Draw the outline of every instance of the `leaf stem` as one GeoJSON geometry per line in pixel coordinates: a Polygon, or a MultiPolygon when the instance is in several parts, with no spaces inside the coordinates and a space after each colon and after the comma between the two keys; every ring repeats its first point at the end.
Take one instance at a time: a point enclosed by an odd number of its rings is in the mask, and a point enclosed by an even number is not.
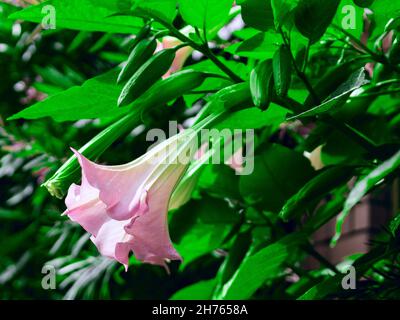
{"type": "Polygon", "coordinates": [[[171,35],[175,37],[181,41],[186,43],[196,50],[202,53],[214,63],[217,67],[231,78],[235,83],[243,82],[243,80],[238,76],[214,55],[207,45],[201,45],[195,42],[191,39],[182,33],[175,27],[171,24],[166,22],[161,19],[157,19],[155,16],[154,19],[165,27],[170,31],[171,35]]]}
{"type": "Polygon", "coordinates": [[[339,272],[336,267],[331,263],[324,257],[318,252],[317,252],[311,244],[309,244],[305,246],[305,251],[318,261],[323,265],[331,270],[336,274],[340,273],[339,272]]]}
{"type": "Polygon", "coordinates": [[[375,61],[383,63],[387,63],[388,62],[385,56],[377,54],[372,50],[365,45],[358,39],[350,33],[339,26],[338,26],[334,24],[332,26],[337,30],[341,32],[347,37],[351,39],[355,44],[365,52],[369,54],[375,61]]]}
{"type": "Polygon", "coordinates": [[[313,99],[315,104],[318,105],[322,102],[321,101],[313,88],[306,75],[302,70],[301,71],[297,65],[297,64],[292,52],[291,51],[290,43],[282,29],[280,27],[279,31],[282,37],[285,46],[290,54],[291,59],[296,73],[298,76],[302,81],[306,87],[313,99]]]}
{"type": "Polygon", "coordinates": [[[358,46],[372,57],[375,61],[389,66],[395,71],[400,74],[400,68],[396,65],[392,64],[387,57],[383,54],[378,54],[369,48],[365,45],[358,39],[350,33],[339,26],[338,26],[334,24],[332,26],[339,31],[349,38],[358,46]]]}

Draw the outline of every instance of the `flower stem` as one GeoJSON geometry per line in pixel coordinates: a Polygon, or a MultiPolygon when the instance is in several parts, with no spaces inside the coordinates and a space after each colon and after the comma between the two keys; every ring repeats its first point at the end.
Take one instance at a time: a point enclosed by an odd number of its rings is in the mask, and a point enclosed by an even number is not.
{"type": "Polygon", "coordinates": [[[156,20],[170,31],[171,35],[175,37],[181,41],[188,44],[194,49],[202,53],[214,63],[217,67],[231,78],[235,83],[243,82],[243,80],[238,76],[216,57],[209,48],[208,45],[202,44],[201,45],[195,42],[191,39],[182,33],[175,27],[173,25],[155,17],[152,17],[156,20]]]}

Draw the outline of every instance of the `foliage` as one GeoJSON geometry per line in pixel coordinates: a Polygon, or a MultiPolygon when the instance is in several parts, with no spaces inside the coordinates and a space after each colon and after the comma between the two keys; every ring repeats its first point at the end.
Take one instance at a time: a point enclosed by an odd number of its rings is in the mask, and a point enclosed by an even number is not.
{"type": "Polygon", "coordinates": [[[342,264],[332,265],[314,251],[312,236],[331,220],[337,220],[337,231],[332,242],[340,241],[341,225],[363,197],[398,187],[400,134],[400,50],[400,2],[377,0],[368,2],[347,0],[239,0],[148,0],[49,0],[36,5],[0,3],[0,67],[3,75],[0,84],[0,159],[0,243],[0,298],[5,299],[285,299],[341,299],[400,298],[399,281],[399,213],[375,235],[367,253],[343,258],[342,264]],[[79,149],[90,159],[109,164],[127,163],[147,152],[146,131],[152,128],[167,129],[169,120],[192,124],[195,116],[221,113],[225,116],[215,127],[221,129],[255,129],[254,172],[250,175],[238,175],[225,164],[201,166],[195,177],[195,188],[188,203],[169,212],[169,225],[172,241],[184,259],[183,263],[172,262],[170,275],[161,268],[140,263],[133,256],[128,273],[116,262],[100,256],[84,230],[61,214],[65,209],[63,202],[49,194],[43,184],[61,198],[71,182],[79,183],[79,171],[73,169],[66,175],[59,175],[62,164],[78,166],[68,147],[79,149]],[[141,37],[161,43],[170,36],[179,40],[178,48],[165,48],[155,55],[133,56],[141,37]],[[358,290],[344,291],[341,287],[343,262],[356,266],[358,290]],[[42,290],[43,265],[55,265],[57,272],[57,290],[42,290]],[[190,49],[182,70],[160,79],[170,67],[177,49],[190,49]],[[56,29],[47,29],[42,25],[44,8],[50,5],[56,9],[56,29]],[[132,61],[128,69],[138,77],[127,82],[116,81],[126,60],[132,61]],[[304,263],[311,255],[321,265],[311,270],[304,263]],[[120,92],[130,92],[120,103],[120,92]]]}

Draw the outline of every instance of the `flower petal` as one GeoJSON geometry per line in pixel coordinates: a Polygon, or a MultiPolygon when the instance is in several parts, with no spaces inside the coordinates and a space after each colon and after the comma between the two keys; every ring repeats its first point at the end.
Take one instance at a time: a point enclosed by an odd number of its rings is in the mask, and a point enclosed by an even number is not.
{"type": "Polygon", "coordinates": [[[99,190],[99,199],[107,205],[107,212],[111,218],[122,221],[127,220],[133,217],[136,214],[130,210],[131,203],[141,186],[153,168],[152,163],[143,162],[139,164],[133,164],[130,166],[104,166],[95,164],[76,151],[74,151],[77,156],[82,168],[82,175],[88,182],[92,186],[99,190]]]}
{"type": "Polygon", "coordinates": [[[98,249],[102,255],[116,260],[122,264],[127,268],[129,260],[129,253],[133,247],[132,245],[133,237],[125,232],[124,226],[130,222],[128,221],[119,221],[110,219],[110,220],[103,224],[96,236],[91,237],[91,239],[98,249]]]}
{"type": "Polygon", "coordinates": [[[149,263],[165,266],[165,260],[183,260],[173,246],[169,234],[167,216],[170,197],[180,178],[186,169],[186,165],[178,164],[174,164],[166,167],[166,168],[149,188],[147,193],[148,211],[144,214],[139,216],[125,227],[126,232],[133,236],[134,240],[132,244],[134,253],[138,260],[149,263]]]}
{"type": "Polygon", "coordinates": [[[87,231],[93,235],[96,236],[99,230],[104,223],[110,219],[106,213],[106,206],[99,200],[98,195],[99,194],[98,190],[92,187],[83,181],[81,186],[73,184],[70,187],[65,202],[67,206],[65,213],[71,220],[78,223],[87,231]]]}

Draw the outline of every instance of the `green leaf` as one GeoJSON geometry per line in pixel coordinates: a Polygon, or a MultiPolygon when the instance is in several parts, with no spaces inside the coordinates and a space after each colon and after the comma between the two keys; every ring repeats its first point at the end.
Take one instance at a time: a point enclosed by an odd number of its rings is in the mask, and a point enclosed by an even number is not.
{"type": "Polygon", "coordinates": [[[56,86],[60,88],[67,89],[75,85],[81,83],[74,83],[74,81],[51,65],[47,65],[46,67],[42,68],[38,66],[34,66],[34,70],[37,74],[41,76],[43,80],[43,82],[56,86]]]}
{"type": "MultiPolygon", "coordinates": [[[[365,64],[371,61],[367,58],[363,57],[359,57],[336,66],[331,69],[327,70],[326,74],[318,80],[318,82],[313,86],[314,90],[317,95],[322,101],[326,99],[345,82],[357,71],[361,72],[361,68],[364,68],[365,64]]],[[[312,95],[309,95],[305,103],[305,107],[310,107],[315,106],[314,101],[312,95]]]]}
{"type": "Polygon", "coordinates": [[[18,19],[38,23],[42,22],[47,13],[41,13],[44,7],[50,5],[55,8],[56,18],[56,28],[63,28],[88,31],[97,31],[115,33],[125,33],[130,34],[135,33],[140,29],[143,24],[142,19],[128,16],[111,16],[116,13],[125,10],[129,10],[130,6],[130,1],[110,0],[51,0],[37,5],[28,7],[11,15],[8,17],[15,20],[18,19]]]}
{"type": "Polygon", "coordinates": [[[237,107],[242,107],[248,105],[248,106],[252,105],[250,89],[248,83],[239,83],[231,86],[226,87],[222,89],[212,96],[209,103],[205,106],[197,122],[201,121],[207,116],[211,114],[215,114],[230,110],[237,107]]]}
{"type": "Polygon", "coordinates": [[[341,164],[345,165],[358,164],[363,162],[362,156],[365,154],[365,149],[358,144],[352,140],[348,138],[348,136],[343,133],[339,131],[333,131],[326,139],[325,137],[324,145],[321,152],[321,160],[324,165],[328,166],[341,164]]]}
{"type": "Polygon", "coordinates": [[[170,300],[210,300],[216,283],[216,279],[207,280],[198,282],[194,284],[188,286],[174,293],[170,300]]]}
{"type": "Polygon", "coordinates": [[[342,280],[345,275],[343,274],[338,274],[333,277],[328,278],[322,281],[308,290],[302,295],[297,299],[300,300],[316,300],[325,298],[328,295],[340,289],[342,280]]]}
{"type": "Polygon", "coordinates": [[[242,9],[241,11],[242,17],[247,26],[252,27],[259,30],[264,31],[274,28],[274,20],[272,8],[270,0],[243,0],[241,1],[237,1],[237,5],[241,5],[242,9]]]}
{"type": "Polygon", "coordinates": [[[317,203],[330,192],[336,188],[346,183],[352,176],[354,171],[354,167],[346,167],[339,166],[328,168],[324,170],[311,180],[297,193],[285,204],[280,213],[280,218],[287,220],[300,213],[304,213],[309,205],[312,203],[316,204],[317,203]]]}
{"type": "Polygon", "coordinates": [[[365,72],[364,67],[357,72],[353,73],[349,79],[344,83],[333,93],[328,97],[326,101],[319,105],[311,109],[297,115],[289,118],[291,120],[319,115],[323,114],[336,109],[340,107],[345,103],[352,92],[367,83],[365,79],[365,72]]]}
{"type": "MultiPolygon", "coordinates": [[[[218,90],[226,88],[232,84],[232,83],[229,79],[213,77],[206,79],[203,84],[196,89],[196,91],[209,91],[218,90]]],[[[195,70],[205,72],[209,72],[215,74],[219,74],[225,76],[226,74],[217,67],[212,61],[208,59],[209,60],[203,60],[197,63],[189,65],[185,69],[195,70]]],[[[248,77],[248,73],[247,66],[240,62],[233,60],[229,60],[219,57],[219,60],[239,76],[244,79],[248,77]]],[[[189,94],[184,96],[187,105],[190,106],[195,102],[205,96],[201,93],[199,94],[189,94]]]]}
{"type": "Polygon", "coordinates": [[[292,63],[291,58],[291,54],[285,46],[281,45],[279,49],[276,52],[273,58],[273,70],[274,80],[276,91],[279,96],[286,96],[288,92],[290,86],[291,78],[291,65],[292,63]]]}
{"type": "Polygon", "coordinates": [[[237,271],[229,281],[224,286],[222,290],[222,294],[216,298],[227,300],[249,299],[257,289],[261,287],[268,279],[272,279],[276,277],[290,261],[295,255],[294,253],[299,246],[302,245],[306,238],[304,234],[298,232],[294,234],[287,236],[257,252],[253,255],[247,256],[237,271]]]}
{"type": "Polygon", "coordinates": [[[176,6],[177,2],[176,0],[133,0],[133,4],[131,10],[132,8],[133,13],[138,12],[142,15],[147,15],[150,17],[156,16],[157,18],[162,20],[168,23],[172,23],[175,18],[177,14],[176,6]]]}
{"type": "Polygon", "coordinates": [[[174,73],[173,75],[157,82],[139,98],[134,101],[130,106],[122,108],[117,108],[117,101],[121,90],[121,86],[115,84],[118,74],[118,70],[113,70],[104,74],[86,81],[81,87],[73,87],[25,109],[10,118],[9,120],[21,118],[34,119],[50,116],[57,121],[69,121],[83,119],[110,118],[117,118],[125,114],[130,110],[139,110],[141,112],[151,107],[165,104],[169,101],[173,100],[200,85],[207,75],[198,71],[185,70],[174,73]]]}
{"type": "Polygon", "coordinates": [[[200,29],[206,29],[208,33],[212,32],[214,28],[219,26],[225,23],[229,16],[229,13],[232,6],[233,2],[232,0],[195,0],[197,1],[189,0],[179,0],[179,10],[184,20],[189,24],[200,29]]]}
{"type": "Polygon", "coordinates": [[[301,154],[279,145],[274,144],[269,146],[263,154],[255,157],[254,164],[254,170],[252,174],[247,176],[241,176],[239,185],[240,191],[245,200],[251,205],[259,204],[265,210],[275,212],[279,212],[286,201],[290,199],[315,173],[311,166],[309,161],[301,154]]]}
{"type": "Polygon", "coordinates": [[[184,260],[183,266],[200,257],[205,254],[210,253],[221,245],[225,237],[229,232],[233,225],[238,222],[239,216],[229,207],[227,202],[204,195],[201,201],[192,201],[176,211],[171,213],[170,223],[171,237],[172,241],[176,244],[175,247],[182,256],[184,260]]]}
{"type": "Polygon", "coordinates": [[[272,7],[274,15],[275,26],[277,30],[283,26],[285,26],[289,28],[293,25],[293,20],[294,10],[298,4],[299,0],[271,0],[272,7]]]}
{"type": "Polygon", "coordinates": [[[231,279],[242,262],[242,261],[251,250],[249,250],[251,246],[252,242],[252,233],[251,229],[246,231],[238,234],[235,239],[231,247],[228,252],[228,254],[220,268],[217,274],[218,283],[216,287],[214,295],[218,296],[221,294],[221,290],[226,282],[231,279]]]}
{"type": "Polygon", "coordinates": [[[400,4],[398,1],[384,0],[378,0],[373,2],[373,3],[370,7],[374,14],[374,20],[376,24],[376,33],[379,34],[384,28],[390,19],[400,17],[400,4]]]}
{"type": "Polygon", "coordinates": [[[336,13],[340,0],[301,0],[295,10],[295,25],[302,35],[309,39],[311,43],[314,43],[320,39],[323,35],[330,24],[336,13]]]}
{"type": "Polygon", "coordinates": [[[218,123],[215,127],[219,129],[223,129],[228,128],[233,130],[236,129],[246,130],[247,129],[257,129],[269,126],[275,129],[283,122],[285,117],[287,113],[287,110],[275,104],[271,104],[270,108],[264,112],[257,108],[249,108],[235,112],[231,113],[227,118],[218,123]]]}
{"type": "Polygon", "coordinates": [[[82,86],[76,86],[54,95],[27,108],[12,116],[7,120],[13,120],[22,118],[27,119],[36,119],[46,117],[51,117],[56,121],[73,121],[83,119],[93,119],[108,116],[114,116],[125,113],[126,111],[117,107],[117,101],[121,88],[115,84],[117,78],[118,72],[114,70],[85,81],[82,86]]]}
{"type": "Polygon", "coordinates": [[[370,172],[366,177],[357,182],[357,183],[350,193],[345,203],[342,213],[338,216],[337,220],[336,229],[336,233],[332,241],[332,245],[336,244],[340,237],[343,223],[353,207],[378,184],[399,168],[400,164],[400,151],[399,151],[389,159],[370,172]]]}
{"type": "Polygon", "coordinates": [[[272,31],[266,32],[260,32],[248,39],[235,45],[229,50],[233,50],[233,53],[243,57],[247,57],[262,60],[268,59],[272,58],[276,50],[281,44],[282,40],[280,35],[272,31]]]}
{"type": "Polygon", "coordinates": [[[313,216],[309,218],[307,222],[304,226],[303,230],[308,231],[312,234],[323,226],[327,223],[340,212],[343,207],[343,204],[345,200],[345,192],[347,191],[347,187],[345,188],[337,189],[333,194],[329,201],[324,205],[317,208],[313,216]]]}

